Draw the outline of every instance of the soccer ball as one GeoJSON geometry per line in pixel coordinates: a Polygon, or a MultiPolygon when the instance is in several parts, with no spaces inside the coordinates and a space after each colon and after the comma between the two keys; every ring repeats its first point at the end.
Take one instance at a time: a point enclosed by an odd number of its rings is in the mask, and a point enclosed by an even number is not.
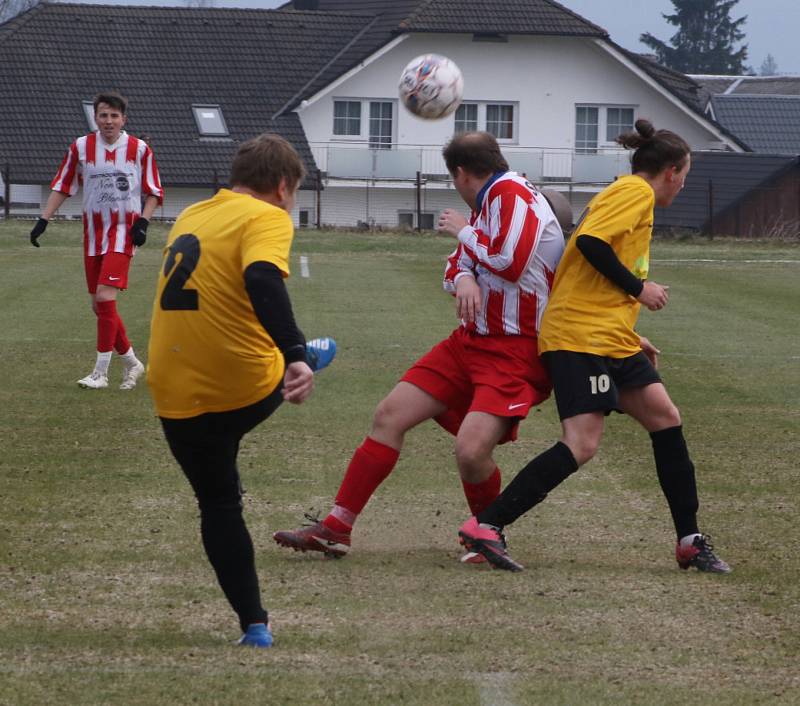
{"type": "Polygon", "coordinates": [[[434,54],[417,56],[405,67],[401,75],[399,86],[399,94],[403,103],[410,112],[421,118],[433,120],[445,117],[454,112],[461,103],[463,92],[463,78],[460,70],[454,62],[446,57],[434,54]]]}

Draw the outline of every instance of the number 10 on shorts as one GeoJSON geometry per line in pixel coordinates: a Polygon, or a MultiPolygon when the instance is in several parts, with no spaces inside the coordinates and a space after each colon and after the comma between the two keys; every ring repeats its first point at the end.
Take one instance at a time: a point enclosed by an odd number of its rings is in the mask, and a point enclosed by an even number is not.
{"type": "Polygon", "coordinates": [[[610,380],[608,374],[603,374],[598,376],[589,376],[589,381],[591,389],[591,394],[595,395],[599,393],[607,393],[610,387],[610,380]]]}

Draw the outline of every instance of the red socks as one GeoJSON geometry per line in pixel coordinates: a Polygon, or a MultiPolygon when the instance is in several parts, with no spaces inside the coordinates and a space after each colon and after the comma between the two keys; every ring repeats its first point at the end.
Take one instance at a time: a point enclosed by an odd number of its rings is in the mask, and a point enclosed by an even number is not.
{"type": "Polygon", "coordinates": [[[109,352],[113,349],[117,334],[119,320],[116,309],[116,301],[100,301],[96,302],[97,328],[97,352],[109,352]]]}
{"type": "Polygon", "coordinates": [[[96,301],[97,329],[97,352],[108,352],[114,350],[121,355],[127,352],[131,346],[123,323],[116,309],[116,301],[96,301]]]}
{"type": "Polygon", "coordinates": [[[117,311],[117,331],[114,343],[114,349],[118,355],[123,355],[132,347],[126,334],[126,330],[122,321],[117,311]]]}
{"type": "Polygon", "coordinates": [[[482,482],[474,484],[462,481],[464,493],[473,516],[477,515],[490,505],[500,493],[501,483],[501,476],[500,469],[495,467],[494,471],[487,479],[482,482]]]}
{"type": "Polygon", "coordinates": [[[336,497],[334,510],[322,521],[329,529],[339,532],[350,532],[355,517],[361,512],[377,488],[392,471],[399,457],[399,451],[367,437],[353,455],[336,497]]]}
{"type": "MultiPolygon", "coordinates": [[[[367,437],[359,448],[354,453],[335,499],[335,506],[323,521],[324,525],[335,532],[349,533],[355,520],[384,479],[391,473],[399,457],[399,451],[367,437]]],[[[476,515],[490,505],[500,493],[501,483],[501,474],[499,468],[495,468],[492,474],[486,480],[475,484],[462,481],[464,492],[472,514],[476,515]]]]}

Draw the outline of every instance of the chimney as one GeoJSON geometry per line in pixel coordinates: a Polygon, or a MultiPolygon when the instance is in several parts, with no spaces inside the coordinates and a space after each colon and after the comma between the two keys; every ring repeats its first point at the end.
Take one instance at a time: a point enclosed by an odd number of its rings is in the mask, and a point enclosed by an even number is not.
{"type": "Polygon", "coordinates": [[[319,0],[293,0],[293,6],[295,10],[314,11],[319,10],[319,0]]]}

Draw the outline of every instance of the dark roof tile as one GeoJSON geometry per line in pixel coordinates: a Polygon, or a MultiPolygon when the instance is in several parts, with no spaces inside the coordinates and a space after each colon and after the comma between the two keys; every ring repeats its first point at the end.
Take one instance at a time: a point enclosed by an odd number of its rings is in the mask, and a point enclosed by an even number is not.
{"type": "Polygon", "coordinates": [[[50,181],[70,141],[88,130],[81,103],[103,89],[118,89],[130,99],[128,130],[133,134],[150,134],[164,183],[175,185],[211,184],[216,170],[218,180],[227,180],[231,156],[239,142],[265,131],[275,130],[291,141],[303,156],[309,169],[316,167],[298,117],[294,113],[272,120],[276,112],[360,32],[370,19],[356,16],[257,10],[164,8],[93,5],[43,4],[0,27],[0,64],[3,68],[0,107],[0,166],[10,165],[13,180],[20,183],[50,181]],[[193,103],[220,104],[231,135],[230,141],[210,141],[200,138],[191,109],[193,103]],[[46,116],[47,130],[39,129],[36,122],[46,116]],[[125,51],[109,51],[109,47],[125,47],[125,51]]]}
{"type": "Polygon", "coordinates": [[[730,95],[719,95],[712,98],[712,105],[716,119],[729,130],[739,136],[755,151],[776,154],[800,155],[800,96],[774,95],[746,95],[735,93],[730,95]]]}
{"type": "MultiPolygon", "coordinates": [[[[354,67],[397,36],[406,33],[470,33],[483,32],[511,34],[575,36],[605,38],[608,32],[552,0],[510,0],[500,3],[489,0],[318,0],[318,12],[361,13],[370,17],[372,21],[347,49],[304,89],[287,108],[293,107],[303,99],[310,97],[347,71],[354,67]]],[[[293,3],[287,2],[280,9],[291,10],[293,3]]]]}

